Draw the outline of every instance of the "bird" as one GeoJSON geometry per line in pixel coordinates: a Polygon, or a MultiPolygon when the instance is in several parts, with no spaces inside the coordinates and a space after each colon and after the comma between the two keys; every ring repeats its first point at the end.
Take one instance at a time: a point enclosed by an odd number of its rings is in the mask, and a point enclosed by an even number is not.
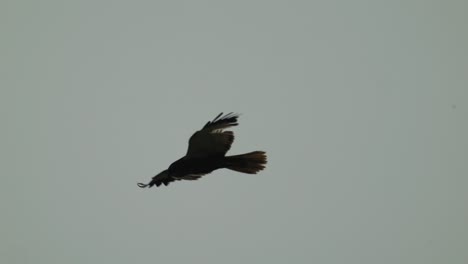
{"type": "Polygon", "coordinates": [[[264,169],[267,162],[266,152],[262,151],[255,151],[243,154],[230,156],[226,156],[234,140],[234,132],[224,130],[238,125],[239,114],[229,113],[225,115],[221,112],[212,121],[208,121],[200,130],[195,132],[190,138],[187,152],[185,156],[174,162],[165,170],[153,177],[150,182],[146,184],[140,183],[136,184],[141,188],[150,188],[154,186],[158,187],[163,184],[166,186],[175,181],[186,180],[196,180],[216,170],[224,168],[235,171],[248,174],[255,174],[264,169]]]}

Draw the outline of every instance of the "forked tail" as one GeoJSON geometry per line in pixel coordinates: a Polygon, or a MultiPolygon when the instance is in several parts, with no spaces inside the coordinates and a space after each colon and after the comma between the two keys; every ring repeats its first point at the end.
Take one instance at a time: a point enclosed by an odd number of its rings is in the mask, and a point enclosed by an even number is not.
{"type": "Polygon", "coordinates": [[[260,171],[264,169],[267,162],[267,157],[265,152],[261,151],[255,151],[249,153],[238,155],[231,156],[227,156],[225,162],[226,168],[236,171],[249,174],[255,174],[260,171]]]}

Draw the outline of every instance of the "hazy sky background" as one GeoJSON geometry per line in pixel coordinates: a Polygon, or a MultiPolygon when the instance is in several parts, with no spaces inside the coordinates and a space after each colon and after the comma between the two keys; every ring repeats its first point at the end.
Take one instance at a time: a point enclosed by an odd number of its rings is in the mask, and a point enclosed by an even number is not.
{"type": "Polygon", "coordinates": [[[468,264],[468,34],[467,1],[347,1],[95,1],[3,1],[0,5],[0,114],[2,126],[0,180],[0,263],[114,263],[373,263],[425,264],[430,263],[468,264]],[[178,182],[162,188],[140,189],[135,183],[144,182],[185,154],[190,135],[222,111],[242,113],[231,155],[260,149],[268,152],[268,169],[255,176],[220,170],[195,182],[178,182]]]}

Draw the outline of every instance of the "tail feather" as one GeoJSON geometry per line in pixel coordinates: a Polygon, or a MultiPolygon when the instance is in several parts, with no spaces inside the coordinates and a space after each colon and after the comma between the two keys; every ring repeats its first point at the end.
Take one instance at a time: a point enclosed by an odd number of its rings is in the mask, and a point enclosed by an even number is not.
{"type": "Polygon", "coordinates": [[[267,162],[267,157],[265,152],[261,151],[256,151],[248,153],[239,155],[229,156],[226,157],[226,168],[236,171],[249,174],[255,174],[260,171],[264,169],[267,162]]]}

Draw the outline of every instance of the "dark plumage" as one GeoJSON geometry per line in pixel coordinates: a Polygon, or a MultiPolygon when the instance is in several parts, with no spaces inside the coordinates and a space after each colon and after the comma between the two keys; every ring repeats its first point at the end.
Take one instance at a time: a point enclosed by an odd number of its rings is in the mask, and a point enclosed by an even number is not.
{"type": "Polygon", "coordinates": [[[255,174],[264,169],[267,162],[266,157],[266,153],[262,151],[256,151],[244,154],[231,156],[226,156],[227,151],[229,150],[234,140],[234,135],[232,131],[224,131],[224,129],[238,125],[237,120],[239,115],[232,113],[224,115],[221,112],[217,117],[205,124],[202,129],[194,133],[189,140],[189,146],[186,155],[173,163],[168,168],[152,178],[148,184],[138,183],[138,186],[142,188],[156,186],[163,184],[167,186],[171,182],[178,180],[196,180],[206,174],[218,169],[225,168],[244,173],[255,174]]]}

